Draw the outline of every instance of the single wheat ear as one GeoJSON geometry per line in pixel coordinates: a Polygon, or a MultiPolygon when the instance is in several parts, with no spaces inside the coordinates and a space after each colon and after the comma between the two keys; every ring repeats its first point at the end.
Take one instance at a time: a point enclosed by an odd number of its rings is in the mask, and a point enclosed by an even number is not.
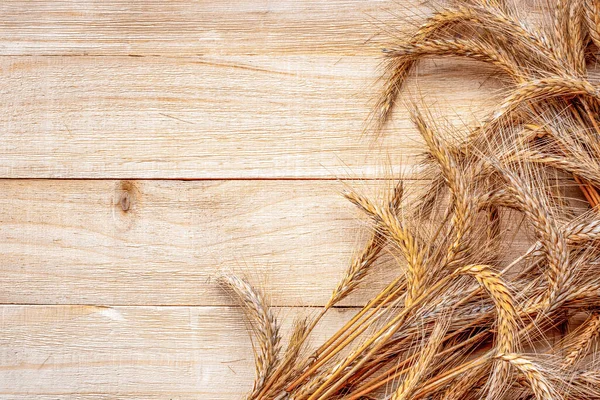
{"type": "Polygon", "coordinates": [[[413,366],[408,370],[399,386],[393,394],[390,400],[405,400],[410,399],[416,387],[421,380],[421,377],[426,374],[446,333],[449,321],[442,319],[434,328],[425,347],[421,351],[420,355],[413,366]]]}
{"type": "Polygon", "coordinates": [[[574,333],[574,335],[570,341],[572,342],[567,348],[567,352],[564,357],[563,366],[567,368],[575,365],[581,358],[585,357],[600,336],[600,314],[594,312],[589,317],[574,333]]]}
{"type": "Polygon", "coordinates": [[[223,274],[220,278],[224,285],[232,291],[238,298],[241,303],[254,334],[256,341],[255,348],[256,378],[251,398],[260,391],[271,373],[273,372],[279,360],[280,342],[281,339],[279,334],[280,328],[276,319],[263,294],[253,287],[248,281],[233,274],[223,274]]]}
{"type": "Polygon", "coordinates": [[[364,197],[352,192],[347,192],[346,197],[358,207],[373,219],[378,229],[396,245],[400,250],[406,261],[406,274],[407,278],[410,282],[408,286],[409,291],[406,300],[407,305],[420,295],[422,288],[425,273],[423,265],[423,253],[418,242],[418,240],[408,227],[404,225],[397,215],[388,207],[380,207],[364,197]]]}
{"type": "MultiPolygon", "coordinates": [[[[475,277],[481,286],[485,288],[492,298],[495,305],[498,318],[497,331],[497,342],[496,346],[498,354],[512,353],[516,350],[518,333],[518,323],[519,317],[514,305],[515,302],[510,292],[500,276],[491,270],[489,266],[485,265],[471,265],[461,269],[460,272],[475,277]]],[[[504,363],[499,363],[494,376],[494,381],[490,382],[491,390],[495,390],[502,385],[506,384],[509,377],[509,373],[508,369],[504,363]]]]}
{"type": "Polygon", "coordinates": [[[586,22],[590,36],[593,42],[596,46],[600,48],[600,1],[596,0],[592,0],[585,2],[585,14],[586,22]]]}
{"type": "Polygon", "coordinates": [[[547,379],[535,363],[524,356],[516,354],[503,354],[498,356],[499,359],[508,363],[515,368],[525,377],[531,388],[533,393],[538,400],[556,400],[561,399],[547,379]]]}
{"type": "MultiPolygon", "coordinates": [[[[343,299],[356,289],[372,269],[375,262],[379,256],[386,242],[386,237],[382,234],[381,229],[386,229],[383,227],[375,227],[365,246],[359,254],[353,258],[350,266],[343,277],[334,290],[325,308],[328,309],[343,299]]],[[[403,194],[403,183],[401,180],[395,187],[389,203],[389,210],[393,213],[397,212],[401,205],[403,194]]]]}

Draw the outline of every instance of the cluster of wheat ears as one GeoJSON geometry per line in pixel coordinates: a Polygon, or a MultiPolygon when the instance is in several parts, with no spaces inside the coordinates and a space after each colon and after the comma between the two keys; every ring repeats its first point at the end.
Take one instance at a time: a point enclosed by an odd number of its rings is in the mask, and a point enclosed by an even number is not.
{"type": "Polygon", "coordinates": [[[518,11],[498,0],[470,0],[436,9],[418,28],[386,51],[384,85],[373,118],[380,129],[390,118],[403,84],[414,66],[422,57],[463,57],[491,64],[504,74],[504,97],[488,117],[460,136],[449,137],[429,114],[410,107],[413,122],[426,144],[422,177],[430,177],[430,184],[420,202],[406,201],[406,186],[401,181],[382,204],[350,190],[345,196],[369,217],[374,229],[365,247],[357,253],[324,309],[316,315],[296,321],[287,346],[282,343],[278,321],[261,293],[242,278],[226,273],[222,280],[242,301],[253,331],[257,377],[248,399],[511,399],[600,399],[600,366],[595,358],[600,330],[600,215],[598,211],[600,179],[600,90],[589,67],[600,47],[600,0],[560,0],[555,4],[537,5],[543,11],[534,25],[517,16],[518,11]],[[329,310],[359,286],[384,252],[395,255],[397,276],[368,301],[346,324],[316,349],[306,349],[310,333],[329,310]],[[532,245],[526,252],[508,241],[506,223],[521,218],[532,245]],[[574,206],[568,187],[581,191],[589,207],[574,206]]]}

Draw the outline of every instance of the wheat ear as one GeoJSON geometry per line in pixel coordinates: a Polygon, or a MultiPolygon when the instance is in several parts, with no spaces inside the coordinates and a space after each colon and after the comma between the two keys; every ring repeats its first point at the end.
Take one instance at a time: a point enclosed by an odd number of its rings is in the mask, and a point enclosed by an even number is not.
{"type": "Polygon", "coordinates": [[[600,0],[589,0],[585,3],[586,7],[585,12],[586,21],[589,33],[592,40],[596,46],[600,48],[600,0]]]}
{"type": "Polygon", "coordinates": [[[432,362],[448,328],[448,324],[446,320],[442,320],[436,324],[430,335],[428,343],[421,351],[418,359],[405,375],[403,380],[392,396],[390,400],[407,400],[411,398],[415,388],[420,381],[422,376],[426,373],[432,362]]]}
{"type": "Polygon", "coordinates": [[[569,260],[569,252],[567,246],[566,240],[561,230],[557,226],[555,220],[546,211],[539,199],[540,197],[532,192],[523,181],[511,172],[505,169],[501,169],[501,173],[503,177],[509,184],[509,188],[515,199],[521,206],[524,213],[534,227],[545,252],[548,261],[549,273],[549,291],[546,300],[546,307],[552,307],[559,296],[565,291],[573,273],[570,269],[569,260]]]}
{"type": "Polygon", "coordinates": [[[412,233],[388,207],[381,207],[376,205],[365,197],[353,192],[349,192],[344,195],[354,204],[373,219],[377,228],[394,243],[397,245],[407,262],[406,274],[407,278],[409,292],[406,301],[407,305],[420,295],[424,284],[425,273],[423,263],[423,253],[419,246],[417,238],[412,233]]]}
{"type": "MultiPolygon", "coordinates": [[[[488,292],[494,303],[497,315],[498,325],[496,350],[497,354],[511,353],[515,351],[517,346],[518,330],[518,315],[515,309],[513,297],[505,284],[499,275],[491,270],[489,266],[485,265],[472,265],[462,268],[460,272],[475,277],[479,284],[488,292]]],[[[492,393],[505,382],[509,375],[509,372],[504,363],[498,363],[490,389],[492,393]]]]}
{"type": "MultiPolygon", "coordinates": [[[[526,47],[524,54],[541,54],[544,60],[543,65],[553,73],[558,73],[562,70],[559,63],[555,60],[555,55],[546,40],[520,24],[498,9],[492,11],[482,7],[473,7],[460,6],[449,8],[436,13],[423,24],[419,28],[412,38],[410,38],[409,43],[419,43],[428,39],[433,39],[435,35],[450,27],[467,22],[476,26],[480,29],[492,31],[496,35],[501,35],[505,37],[505,41],[514,45],[518,43],[526,47]]],[[[403,57],[394,57],[386,64],[387,78],[380,96],[377,101],[370,118],[374,123],[375,131],[380,131],[391,118],[395,102],[401,91],[405,80],[415,64],[415,60],[403,57]]]]}
{"type": "Polygon", "coordinates": [[[441,39],[431,39],[420,42],[412,42],[386,50],[386,56],[392,58],[397,57],[414,58],[414,59],[426,56],[463,57],[469,58],[491,64],[497,66],[508,75],[512,77],[518,82],[522,81],[522,74],[518,65],[506,54],[500,51],[496,48],[484,42],[476,42],[475,40],[455,38],[445,38],[441,39]]]}
{"type": "Polygon", "coordinates": [[[455,157],[437,137],[435,133],[429,126],[416,107],[411,111],[411,117],[419,132],[425,141],[430,154],[437,162],[441,169],[444,178],[452,195],[451,202],[453,206],[450,224],[454,231],[454,239],[448,248],[446,255],[441,264],[441,267],[452,266],[462,261],[462,257],[469,246],[468,234],[472,229],[478,203],[477,195],[472,191],[474,176],[473,171],[477,169],[473,166],[468,176],[459,165],[455,157]]]}
{"type": "Polygon", "coordinates": [[[278,356],[280,348],[280,344],[279,325],[263,294],[252,286],[247,280],[232,274],[223,274],[220,278],[223,283],[234,292],[242,303],[248,320],[252,328],[258,343],[258,350],[255,354],[256,362],[256,379],[254,384],[253,393],[249,398],[252,399],[259,393],[269,375],[274,369],[278,361],[278,356]]]}
{"type": "Polygon", "coordinates": [[[562,96],[579,96],[583,95],[588,96],[596,100],[600,99],[599,91],[587,81],[576,78],[565,76],[559,76],[531,80],[518,85],[516,87],[509,96],[507,96],[493,115],[492,121],[497,120],[508,115],[522,105],[535,101],[562,96]]]}
{"type": "MultiPolygon", "coordinates": [[[[325,308],[329,308],[350,294],[370,272],[374,263],[377,259],[386,241],[386,237],[382,234],[381,229],[375,228],[363,250],[354,258],[341,281],[339,282],[325,308]]],[[[397,212],[400,206],[403,195],[403,183],[400,182],[395,186],[392,198],[389,204],[389,209],[393,212],[397,212]]]]}
{"type": "Polygon", "coordinates": [[[574,341],[568,349],[568,351],[564,358],[562,365],[564,367],[570,367],[576,364],[576,362],[586,355],[600,335],[600,314],[594,312],[575,332],[574,341]]]}
{"type": "Polygon", "coordinates": [[[517,369],[522,374],[523,374],[530,386],[534,394],[538,400],[559,400],[560,398],[549,382],[536,364],[524,356],[517,354],[503,354],[498,356],[499,359],[508,363],[517,369]]]}

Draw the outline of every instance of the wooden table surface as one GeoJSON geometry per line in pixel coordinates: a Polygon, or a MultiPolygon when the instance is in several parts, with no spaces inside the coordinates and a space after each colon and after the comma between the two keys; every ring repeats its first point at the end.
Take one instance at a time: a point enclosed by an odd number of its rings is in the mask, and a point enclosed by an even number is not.
{"type": "MultiPolygon", "coordinates": [[[[284,325],[324,304],[364,233],[364,220],[339,194],[347,178],[349,184],[376,195],[389,185],[391,175],[414,179],[413,156],[423,148],[403,109],[380,140],[360,134],[377,89],[382,44],[397,32],[407,30],[424,10],[418,0],[365,1],[335,0],[145,0],[5,0],[0,3],[0,276],[0,399],[237,399],[250,389],[254,371],[252,349],[240,309],[214,282],[219,269],[237,271],[268,293],[284,325]]],[[[469,124],[486,111],[499,86],[493,71],[469,62],[425,61],[410,84],[408,98],[419,98],[452,123],[469,124]]],[[[358,294],[330,313],[314,339],[330,334],[363,302],[358,294]]],[[[371,293],[395,271],[382,269],[367,285],[371,293]]]]}

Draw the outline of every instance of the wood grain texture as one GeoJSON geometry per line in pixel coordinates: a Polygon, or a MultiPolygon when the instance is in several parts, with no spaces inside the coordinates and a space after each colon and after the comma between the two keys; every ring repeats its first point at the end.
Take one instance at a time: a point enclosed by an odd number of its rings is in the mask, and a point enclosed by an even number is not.
{"type": "MultiPolygon", "coordinates": [[[[0,105],[0,125],[4,127],[1,145],[0,177],[19,178],[201,178],[376,177],[381,175],[381,165],[389,159],[398,171],[408,172],[411,166],[407,158],[420,150],[415,129],[405,113],[400,113],[388,133],[378,142],[361,135],[370,108],[369,101],[374,95],[377,57],[279,56],[232,59],[137,57],[0,57],[0,94],[4,100],[0,105]]],[[[460,63],[440,68],[432,62],[422,66],[419,75],[420,96],[433,103],[457,102],[452,109],[437,108],[459,126],[473,120],[473,105],[483,103],[494,80],[481,87],[491,71],[483,74],[472,64],[460,63]],[[456,65],[471,69],[476,75],[467,77],[456,65]]],[[[478,108],[480,115],[488,108],[478,108]]]]}
{"type": "MultiPolygon", "coordinates": [[[[4,256],[0,268],[0,302],[24,304],[153,305],[215,305],[232,304],[214,280],[221,269],[246,275],[249,280],[269,294],[274,306],[323,306],[370,229],[364,218],[340,193],[349,187],[380,201],[394,182],[388,181],[357,182],[314,181],[139,181],[5,180],[1,182],[0,199],[0,253],[4,256]]],[[[385,260],[359,296],[351,296],[344,304],[357,306],[395,276],[398,268],[386,266],[385,260]]],[[[425,182],[416,181],[407,183],[414,198],[419,197],[419,188],[424,188],[425,182]]]]}
{"type": "Polygon", "coordinates": [[[255,1],[237,0],[230,1],[204,0],[197,1],[173,0],[166,2],[158,0],[116,0],[96,1],[92,0],[72,1],[66,0],[38,1],[4,1],[0,6],[0,48],[4,54],[19,55],[79,55],[83,54],[100,55],[190,55],[194,56],[212,54],[223,55],[288,54],[329,54],[348,55],[365,51],[365,44],[381,35],[383,27],[398,29],[407,26],[398,22],[400,17],[424,9],[418,0],[398,2],[391,0],[376,1],[344,0],[325,1],[315,0],[259,0],[255,1]]]}
{"type": "MultiPolygon", "coordinates": [[[[4,256],[0,268],[0,302],[25,304],[194,305],[232,304],[213,279],[222,268],[247,275],[250,280],[268,293],[274,305],[289,306],[324,305],[367,229],[361,225],[358,212],[340,195],[345,185],[334,181],[120,181],[6,180],[0,182],[0,253],[4,256]]],[[[354,186],[366,192],[377,192],[390,183],[380,182],[364,183],[356,182],[354,186]]],[[[361,304],[358,297],[346,304],[361,304]]]]}
{"type": "MultiPolygon", "coordinates": [[[[383,139],[376,143],[360,135],[376,94],[381,44],[365,40],[384,31],[386,24],[395,22],[411,3],[344,1],[258,2],[176,1],[172,2],[86,1],[7,1],[0,5],[0,124],[2,128],[0,178],[199,178],[378,177],[382,160],[390,159],[397,171],[411,170],[407,157],[417,152],[416,133],[405,113],[400,113],[383,139]],[[203,40],[203,35],[212,35],[216,40],[203,40]]],[[[473,110],[482,115],[494,101],[489,92],[499,87],[491,71],[473,63],[453,62],[427,62],[421,66],[404,99],[421,98],[459,125],[474,121],[473,110]]]]}
{"type": "MultiPolygon", "coordinates": [[[[100,398],[123,399],[191,399],[229,400],[241,397],[251,387],[254,371],[251,342],[245,329],[240,309],[236,307],[109,307],[84,306],[2,306],[0,317],[0,399],[96,399],[100,398]]],[[[336,309],[331,311],[315,332],[318,338],[330,335],[352,315],[353,310],[336,309]]],[[[295,317],[308,315],[312,310],[283,308],[276,311],[287,331],[295,317]]]]}

